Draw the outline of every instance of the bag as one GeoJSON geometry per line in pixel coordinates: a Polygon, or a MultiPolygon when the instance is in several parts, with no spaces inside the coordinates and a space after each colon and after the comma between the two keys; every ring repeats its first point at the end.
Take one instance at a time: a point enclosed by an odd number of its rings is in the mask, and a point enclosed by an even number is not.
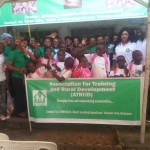
{"type": "Polygon", "coordinates": [[[7,91],[7,110],[9,114],[12,114],[14,111],[14,102],[12,97],[11,96],[9,91],[7,91]]]}

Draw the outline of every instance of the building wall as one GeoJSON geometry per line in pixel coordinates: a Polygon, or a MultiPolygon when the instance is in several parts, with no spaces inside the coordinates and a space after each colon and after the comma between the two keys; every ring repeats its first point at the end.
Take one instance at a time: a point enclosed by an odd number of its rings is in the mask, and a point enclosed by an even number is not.
{"type": "MultiPolygon", "coordinates": [[[[46,30],[52,31],[57,30],[59,35],[63,40],[65,36],[70,35],[71,35],[71,29],[85,28],[102,27],[107,27],[105,28],[113,27],[115,31],[115,32],[119,32],[120,29],[125,26],[132,27],[138,27],[138,25],[142,23],[146,23],[146,19],[142,18],[140,19],[130,19],[118,20],[100,21],[83,22],[67,23],[53,24],[35,25],[31,25],[31,31],[37,31],[35,32],[42,31],[48,31],[46,30]]],[[[28,32],[28,26],[15,26],[17,27],[12,27],[12,29],[13,37],[15,38],[20,35],[18,34],[21,32],[28,32]]],[[[3,27],[1,28],[0,29],[0,34],[7,31],[10,28],[3,27]]]]}

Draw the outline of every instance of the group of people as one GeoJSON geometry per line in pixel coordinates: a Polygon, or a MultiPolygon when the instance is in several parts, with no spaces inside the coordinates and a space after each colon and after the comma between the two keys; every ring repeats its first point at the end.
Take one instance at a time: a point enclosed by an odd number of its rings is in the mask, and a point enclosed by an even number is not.
{"type": "Polygon", "coordinates": [[[143,76],[144,70],[144,63],[146,55],[146,25],[141,25],[138,31],[137,41],[132,41],[132,35],[129,28],[122,28],[119,33],[114,35],[111,42],[109,36],[104,36],[100,35],[96,37],[93,36],[88,39],[84,38],[80,39],[76,37],[73,38],[69,36],[65,37],[64,42],[59,38],[57,37],[57,33],[52,33],[51,35],[44,37],[41,43],[37,42],[35,38],[31,37],[30,42],[25,38],[21,37],[15,40],[13,48],[12,45],[12,37],[9,33],[4,33],[1,35],[0,52],[0,119],[5,120],[9,118],[12,112],[13,111],[6,106],[6,92],[9,88],[11,95],[14,99],[15,109],[15,114],[19,117],[27,117],[26,95],[25,93],[24,78],[31,78],[35,79],[44,78],[55,78],[59,81],[65,80],[69,78],[95,78],[99,79],[111,77],[139,77],[143,76]]]}

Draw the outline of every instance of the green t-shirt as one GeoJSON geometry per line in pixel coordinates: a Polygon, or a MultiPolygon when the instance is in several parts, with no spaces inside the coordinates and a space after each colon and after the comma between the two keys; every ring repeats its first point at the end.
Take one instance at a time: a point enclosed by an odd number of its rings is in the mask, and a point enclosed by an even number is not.
{"type": "MultiPolygon", "coordinates": [[[[26,57],[24,53],[19,51],[18,49],[11,51],[8,57],[7,61],[9,62],[13,62],[13,66],[16,68],[25,68],[26,66],[26,57]]],[[[23,78],[23,74],[19,72],[15,71],[12,73],[13,78],[14,77],[19,78],[23,78]]]]}
{"type": "Polygon", "coordinates": [[[85,50],[90,50],[94,53],[96,53],[96,46],[90,47],[88,46],[83,49],[85,50]]]}
{"type": "Polygon", "coordinates": [[[10,46],[5,45],[4,53],[3,53],[6,58],[7,58],[9,54],[12,50],[10,46]]]}

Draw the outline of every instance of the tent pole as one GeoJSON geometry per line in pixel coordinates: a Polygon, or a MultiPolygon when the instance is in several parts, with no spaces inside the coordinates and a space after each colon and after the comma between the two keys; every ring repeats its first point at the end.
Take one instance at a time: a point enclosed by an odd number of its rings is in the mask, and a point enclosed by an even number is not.
{"type": "Polygon", "coordinates": [[[133,0],[140,4],[148,8],[148,4],[142,0],[133,0]]]}
{"type": "Polygon", "coordinates": [[[149,67],[150,63],[149,59],[150,57],[150,41],[149,43],[150,39],[150,9],[148,6],[148,11],[147,26],[147,46],[146,57],[145,68],[145,72],[144,87],[144,93],[143,98],[142,111],[141,126],[141,133],[140,142],[143,143],[145,142],[145,132],[146,118],[147,102],[148,93],[149,79],[149,73],[150,65],[149,67]]]}
{"type": "Polygon", "coordinates": [[[31,41],[31,29],[29,24],[28,26],[28,34],[31,41]]]}

